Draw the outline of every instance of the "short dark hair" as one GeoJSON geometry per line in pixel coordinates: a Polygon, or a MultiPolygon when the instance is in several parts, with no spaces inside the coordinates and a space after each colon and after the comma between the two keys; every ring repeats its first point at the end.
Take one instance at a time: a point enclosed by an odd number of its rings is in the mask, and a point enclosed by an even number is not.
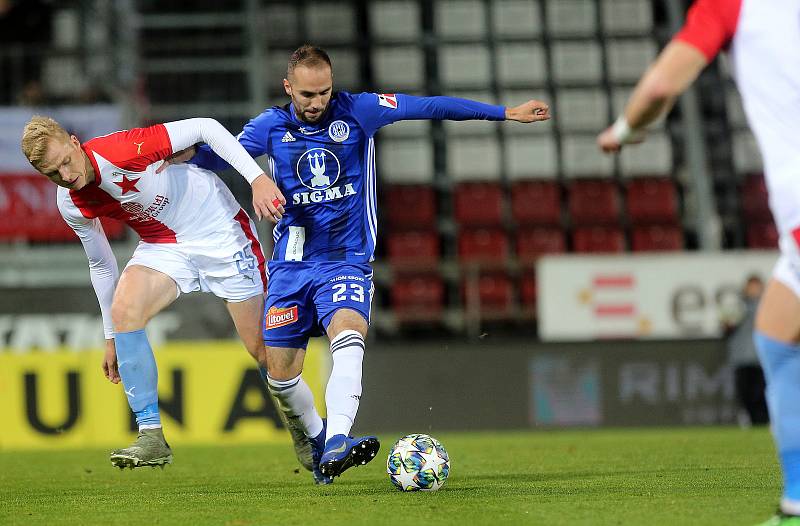
{"type": "Polygon", "coordinates": [[[331,61],[327,53],[321,48],[309,44],[305,44],[297,49],[293,52],[288,63],[287,72],[287,79],[292,73],[297,66],[316,67],[326,65],[332,69],[331,61]]]}

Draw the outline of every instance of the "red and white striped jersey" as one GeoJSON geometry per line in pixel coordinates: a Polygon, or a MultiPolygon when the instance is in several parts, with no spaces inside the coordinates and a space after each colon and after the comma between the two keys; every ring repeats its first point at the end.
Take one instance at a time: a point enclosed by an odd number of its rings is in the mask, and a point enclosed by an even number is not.
{"type": "MultiPolygon", "coordinates": [[[[154,173],[161,161],[174,152],[211,137],[218,130],[202,130],[203,126],[209,126],[208,121],[222,127],[209,119],[190,119],[188,120],[117,132],[90,140],[82,145],[95,171],[95,181],[76,191],[60,187],[57,196],[59,208],[66,222],[76,231],[87,227],[90,221],[99,217],[110,217],[127,223],[147,243],[180,243],[185,241],[206,239],[213,234],[219,221],[232,221],[241,208],[224,183],[214,173],[190,164],[172,165],[160,174],[154,173]]],[[[262,171],[247,154],[242,164],[249,177],[257,177],[262,171]]],[[[234,145],[239,145],[231,135],[234,145]]]]}
{"type": "Polygon", "coordinates": [[[785,178],[797,177],[800,164],[800,3],[796,0],[697,0],[689,10],[685,25],[674,38],[694,46],[710,60],[723,48],[729,49],[735,79],[742,97],[747,118],[762,151],[767,180],[773,184],[785,178]]]}

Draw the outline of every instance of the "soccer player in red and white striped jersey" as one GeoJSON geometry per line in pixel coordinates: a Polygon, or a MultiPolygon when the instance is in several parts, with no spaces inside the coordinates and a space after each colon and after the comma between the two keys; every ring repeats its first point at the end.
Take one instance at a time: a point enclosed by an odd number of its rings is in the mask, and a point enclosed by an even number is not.
{"type": "Polygon", "coordinates": [[[623,113],[616,122],[598,136],[598,145],[604,152],[616,152],[625,144],[642,140],[645,127],[670,108],[675,99],[692,83],[706,65],[724,48],[729,52],[737,85],[743,98],[745,113],[762,152],[771,210],[779,232],[781,254],[760,305],[756,320],[755,340],[767,382],[767,397],[773,432],[784,477],[784,489],[778,514],[765,524],[800,526],[800,362],[800,3],[796,0],[697,0],[689,10],[685,24],[639,81],[623,113]]]}
{"type": "Polygon", "coordinates": [[[35,169],[58,185],[57,202],[62,216],[79,237],[89,260],[90,274],[102,314],[106,344],[103,370],[112,383],[122,382],[139,427],[139,436],[132,446],[112,452],[110,461],[118,467],[167,464],[173,457],[162,431],[157,398],[157,368],[144,328],[148,321],[183,293],[198,291],[210,292],[224,300],[246,349],[264,367],[265,353],[260,331],[266,281],[263,253],[252,222],[220,179],[212,172],[185,163],[159,170],[159,162],[202,141],[225,159],[252,184],[256,211],[277,221],[286,202],[276,186],[231,134],[214,119],[198,118],[117,132],[81,143],[51,118],[33,117],[24,129],[21,149],[35,169]],[[125,222],[142,238],[121,276],[99,218],[109,217],[125,222]]]}

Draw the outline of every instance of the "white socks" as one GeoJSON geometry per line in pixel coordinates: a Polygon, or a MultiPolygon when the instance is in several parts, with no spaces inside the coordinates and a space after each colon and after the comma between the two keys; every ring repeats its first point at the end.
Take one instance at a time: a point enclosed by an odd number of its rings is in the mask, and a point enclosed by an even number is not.
{"type": "Polygon", "coordinates": [[[326,388],[327,422],[326,440],[337,434],[348,436],[357,412],[362,391],[361,381],[362,373],[362,365],[365,348],[364,340],[360,333],[354,330],[346,330],[339,333],[333,340],[330,347],[333,361],[332,371],[326,388]]]}
{"type": "Polygon", "coordinates": [[[293,379],[282,381],[267,376],[267,381],[270,392],[279,402],[280,410],[290,417],[298,417],[305,429],[307,436],[314,438],[322,431],[323,423],[314,405],[313,395],[307,383],[299,375],[293,379]]]}

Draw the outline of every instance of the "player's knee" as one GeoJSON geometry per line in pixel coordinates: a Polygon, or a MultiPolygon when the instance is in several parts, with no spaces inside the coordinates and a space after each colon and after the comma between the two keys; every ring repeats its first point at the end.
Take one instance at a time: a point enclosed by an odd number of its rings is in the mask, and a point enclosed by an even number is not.
{"type": "Polygon", "coordinates": [[[111,308],[112,321],[115,331],[123,332],[137,330],[143,328],[147,321],[143,309],[123,296],[115,296],[111,308]]]}

